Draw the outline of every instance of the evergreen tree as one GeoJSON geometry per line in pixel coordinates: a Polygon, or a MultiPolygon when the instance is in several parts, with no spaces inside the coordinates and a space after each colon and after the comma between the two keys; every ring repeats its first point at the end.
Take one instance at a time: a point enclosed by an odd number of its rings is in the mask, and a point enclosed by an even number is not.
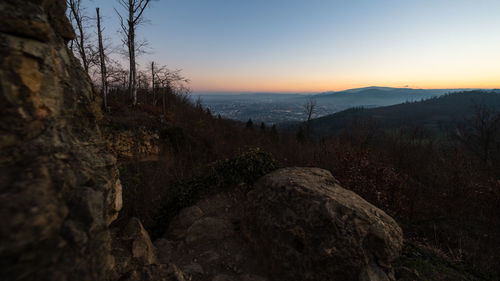
{"type": "Polygon", "coordinates": [[[246,128],[249,129],[253,129],[253,122],[251,118],[247,121],[246,126],[246,128]]]}
{"type": "Polygon", "coordinates": [[[304,142],[306,139],[306,135],[304,126],[301,126],[298,131],[296,137],[299,142],[304,142]]]}
{"type": "Polygon", "coordinates": [[[274,123],[271,128],[271,132],[273,135],[277,134],[277,131],[276,126],[274,123]]]}

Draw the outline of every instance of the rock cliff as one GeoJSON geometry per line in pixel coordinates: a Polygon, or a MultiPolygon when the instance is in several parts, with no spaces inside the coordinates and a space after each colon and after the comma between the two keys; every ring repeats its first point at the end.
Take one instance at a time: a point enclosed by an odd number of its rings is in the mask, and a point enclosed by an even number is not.
{"type": "Polygon", "coordinates": [[[102,280],[114,266],[114,259],[110,252],[110,235],[108,226],[117,216],[122,204],[120,183],[114,157],[107,153],[96,122],[102,114],[88,78],[67,48],[65,43],[75,35],[65,15],[66,4],[64,0],[34,0],[28,1],[6,0],[0,2],[0,86],[0,217],[2,224],[0,231],[0,280],[102,280]]]}

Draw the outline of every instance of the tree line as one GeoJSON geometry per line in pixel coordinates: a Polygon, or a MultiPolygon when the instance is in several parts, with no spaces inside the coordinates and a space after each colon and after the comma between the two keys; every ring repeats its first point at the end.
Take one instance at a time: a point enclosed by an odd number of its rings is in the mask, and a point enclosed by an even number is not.
{"type": "Polygon", "coordinates": [[[187,87],[188,79],[183,77],[180,70],[171,70],[165,65],[152,61],[142,69],[138,68],[137,58],[144,52],[149,43],[145,40],[137,40],[137,29],[146,22],[145,12],[151,5],[152,0],[116,0],[118,7],[115,11],[118,17],[120,27],[119,31],[121,42],[121,46],[113,46],[108,42],[108,38],[104,36],[105,30],[99,7],[95,7],[95,16],[90,15],[81,0],[67,0],[67,15],[75,30],[76,38],[68,43],[68,47],[79,60],[84,70],[89,76],[94,84],[100,86],[104,109],[108,110],[107,98],[110,91],[126,93],[131,100],[131,105],[135,107],[138,102],[138,90],[149,95],[142,101],[157,105],[161,104],[164,112],[166,104],[165,94],[170,92],[185,93],[190,92],[187,87]],[[119,60],[112,58],[119,54],[128,61],[128,69],[122,66],[119,60]]]}

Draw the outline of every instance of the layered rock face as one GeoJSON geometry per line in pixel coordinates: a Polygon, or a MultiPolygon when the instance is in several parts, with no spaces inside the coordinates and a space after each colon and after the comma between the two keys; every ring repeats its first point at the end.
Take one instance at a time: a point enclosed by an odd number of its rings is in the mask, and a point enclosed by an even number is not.
{"type": "Polygon", "coordinates": [[[160,151],[160,144],[158,132],[148,130],[144,128],[140,128],[134,131],[130,130],[113,130],[104,128],[103,133],[104,137],[108,140],[108,150],[118,157],[123,159],[132,158],[135,156],[146,157],[153,155],[159,155],[160,151]]]}
{"type": "Polygon", "coordinates": [[[65,15],[66,4],[64,0],[2,0],[0,4],[0,88],[0,218],[0,280],[104,280],[114,265],[114,259],[110,254],[110,236],[108,225],[116,218],[121,206],[121,187],[114,157],[107,153],[96,123],[101,113],[89,80],[66,46],[66,41],[73,38],[74,33],[65,15]]]}
{"type": "Polygon", "coordinates": [[[268,270],[276,280],[358,280],[362,281],[393,280],[391,265],[392,260],[399,256],[402,246],[402,231],[393,219],[354,193],[339,186],[331,174],[327,171],[315,168],[287,168],[273,172],[260,179],[248,196],[243,228],[247,238],[265,263],[269,265],[268,270]]]}

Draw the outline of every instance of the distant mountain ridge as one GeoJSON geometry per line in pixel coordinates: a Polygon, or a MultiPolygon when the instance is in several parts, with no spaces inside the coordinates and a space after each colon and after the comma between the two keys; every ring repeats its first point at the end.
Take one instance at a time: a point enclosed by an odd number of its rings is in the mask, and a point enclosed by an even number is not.
{"type": "Polygon", "coordinates": [[[228,118],[246,122],[249,119],[259,122],[263,122],[267,124],[273,124],[291,122],[299,122],[305,120],[304,109],[304,104],[311,98],[316,99],[316,117],[321,117],[354,107],[361,107],[370,108],[398,104],[410,101],[417,101],[440,96],[444,94],[461,91],[463,89],[426,89],[396,88],[372,86],[370,87],[358,88],[335,92],[332,91],[315,94],[267,93],[222,93],[218,94],[214,93],[202,93],[190,95],[194,102],[199,96],[203,105],[210,108],[211,112],[222,116],[228,118]]]}
{"type": "Polygon", "coordinates": [[[385,129],[395,129],[401,126],[413,125],[426,127],[427,129],[434,130],[448,131],[453,128],[456,122],[460,122],[472,117],[477,106],[484,106],[490,110],[496,112],[500,112],[500,91],[490,90],[492,91],[472,91],[452,93],[419,101],[402,103],[394,105],[372,108],[352,108],[311,120],[311,126],[312,130],[316,136],[321,136],[333,135],[350,126],[353,121],[367,121],[376,123],[378,127],[385,129]]]}
{"type": "Polygon", "coordinates": [[[459,91],[463,91],[480,90],[476,88],[460,88],[438,89],[418,89],[406,87],[400,88],[395,87],[373,86],[367,86],[369,87],[364,87],[348,89],[340,91],[328,91],[316,94],[315,96],[326,96],[331,94],[348,93],[356,93],[372,91],[383,91],[390,92],[399,91],[403,92],[408,91],[416,91],[445,92],[450,91],[454,92],[459,91]]]}
{"type": "Polygon", "coordinates": [[[334,91],[324,92],[313,96],[319,100],[324,99],[352,98],[363,99],[361,98],[374,99],[397,99],[406,98],[412,100],[437,96],[447,93],[463,91],[467,89],[423,89],[401,88],[370,86],[371,87],[355,88],[336,92],[334,91]]]}

